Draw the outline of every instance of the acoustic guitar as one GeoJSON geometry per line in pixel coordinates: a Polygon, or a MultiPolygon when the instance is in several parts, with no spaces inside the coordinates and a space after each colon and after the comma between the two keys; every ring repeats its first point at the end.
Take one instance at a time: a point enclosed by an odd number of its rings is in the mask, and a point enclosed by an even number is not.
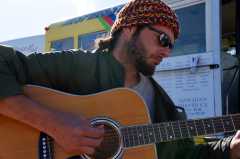
{"type": "Polygon", "coordinates": [[[104,124],[105,132],[104,139],[99,148],[97,148],[96,153],[92,156],[72,154],[67,153],[47,135],[29,126],[4,116],[0,116],[0,136],[1,140],[0,147],[0,159],[81,159],[79,158],[88,159],[157,159],[155,143],[164,142],[196,136],[214,134],[222,132],[230,132],[235,131],[240,128],[240,114],[204,119],[167,122],[152,124],[150,118],[147,107],[141,97],[135,91],[125,88],[119,88],[110,90],[95,94],[82,96],[70,94],[55,90],[38,86],[28,85],[24,87],[24,94],[30,98],[43,105],[57,110],[87,117],[91,119],[91,123],[94,127],[100,124],[104,124]]]}

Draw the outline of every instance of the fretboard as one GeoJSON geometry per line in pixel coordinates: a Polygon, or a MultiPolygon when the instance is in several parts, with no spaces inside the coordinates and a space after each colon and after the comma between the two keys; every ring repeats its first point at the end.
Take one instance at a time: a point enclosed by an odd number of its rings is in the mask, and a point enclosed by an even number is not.
{"type": "Polygon", "coordinates": [[[123,142],[125,147],[129,147],[154,143],[164,142],[174,140],[186,138],[190,138],[195,136],[206,135],[210,135],[220,133],[237,131],[240,127],[240,114],[234,114],[232,115],[204,119],[192,120],[183,120],[171,122],[164,122],[156,124],[142,125],[123,127],[121,129],[122,134],[123,138],[123,142]]]}

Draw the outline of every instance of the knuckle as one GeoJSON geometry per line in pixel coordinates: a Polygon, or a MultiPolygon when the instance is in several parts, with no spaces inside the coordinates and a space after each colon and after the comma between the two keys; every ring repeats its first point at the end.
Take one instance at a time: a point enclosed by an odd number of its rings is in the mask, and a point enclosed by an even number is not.
{"type": "Polygon", "coordinates": [[[91,148],[89,148],[86,152],[86,154],[93,155],[95,153],[95,149],[91,148]]]}

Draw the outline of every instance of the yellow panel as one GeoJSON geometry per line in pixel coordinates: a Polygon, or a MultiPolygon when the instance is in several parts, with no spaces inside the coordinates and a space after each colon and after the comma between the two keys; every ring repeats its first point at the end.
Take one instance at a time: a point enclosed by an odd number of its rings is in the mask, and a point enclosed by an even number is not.
{"type": "Polygon", "coordinates": [[[104,29],[101,25],[97,19],[90,19],[92,20],[87,20],[80,23],[70,25],[62,26],[57,27],[57,26],[54,27],[49,29],[46,33],[45,36],[45,51],[50,51],[50,47],[51,41],[54,41],[63,39],[71,37],[74,37],[74,48],[77,48],[78,44],[77,45],[78,39],[78,35],[100,31],[104,30],[104,29]]]}

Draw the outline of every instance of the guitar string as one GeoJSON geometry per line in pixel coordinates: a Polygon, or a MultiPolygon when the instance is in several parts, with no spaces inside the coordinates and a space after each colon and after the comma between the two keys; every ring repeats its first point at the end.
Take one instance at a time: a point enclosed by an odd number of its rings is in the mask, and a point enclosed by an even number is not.
{"type": "MultiPolygon", "coordinates": [[[[117,135],[113,135],[115,134],[113,130],[106,130],[107,134],[108,135],[104,135],[105,141],[103,142],[104,144],[104,148],[107,148],[109,150],[114,150],[116,149],[115,146],[118,146],[115,141],[114,139],[118,139],[120,137],[117,135]]],[[[135,138],[132,136],[132,138],[125,139],[127,138],[124,139],[127,140],[128,140],[129,146],[134,145],[132,146],[137,145],[138,145],[142,142],[140,141],[142,139],[145,140],[145,141],[141,143],[146,143],[146,144],[151,143],[151,138],[146,134],[144,135],[143,135],[141,139],[137,136],[137,137],[135,136],[135,138]],[[147,139],[149,141],[147,142],[146,141],[147,139]],[[145,138],[148,137],[148,139],[145,138]]],[[[139,135],[139,133],[132,132],[130,133],[124,134],[128,136],[130,135],[138,135],[139,135]]],[[[215,123],[214,122],[214,126],[223,126],[223,124],[215,123]]],[[[235,117],[234,122],[240,121],[240,117],[236,119],[235,117]]],[[[128,147],[127,143],[123,143],[126,144],[128,147]]],[[[143,130],[142,132],[144,133],[144,132],[143,130]]],[[[150,132],[146,131],[145,132],[149,132],[148,133],[150,132]]]]}
{"type": "MultiPolygon", "coordinates": [[[[156,136],[161,133],[162,135],[162,136],[168,137],[168,133],[166,133],[163,135],[163,132],[158,131],[157,135],[154,131],[154,130],[150,132],[147,129],[146,131],[142,130],[141,130],[140,134],[139,132],[131,132],[123,135],[127,136],[130,136],[130,138],[128,137],[127,141],[128,140],[139,140],[139,136],[141,133],[142,135],[142,137],[140,139],[145,139],[145,137],[152,138],[147,134],[151,133],[155,133],[156,136]]],[[[104,132],[108,135],[104,135],[104,138],[109,141],[114,139],[119,138],[117,134],[116,136],[113,130],[107,130],[104,132]]],[[[223,130],[223,123],[222,125],[220,121],[216,122],[215,120],[214,126],[216,129],[220,125],[223,130]]],[[[234,120],[235,122],[240,121],[240,117],[239,116],[235,116],[234,120]]],[[[175,133],[175,136],[180,135],[180,133],[176,135],[177,134],[173,131],[171,132],[175,133]]],[[[157,124],[154,126],[158,126],[161,124],[157,124]]],[[[188,128],[186,124],[186,127],[188,130],[189,126],[188,128]]],[[[135,128],[133,127],[128,127],[131,128],[135,128]]],[[[225,132],[227,131],[222,131],[225,132]]],[[[185,123],[187,123],[186,121],[185,123]]],[[[136,129],[135,131],[137,131],[136,129]]],[[[106,143],[105,141],[104,143],[106,143]]]]}
{"type": "MultiPolygon", "coordinates": [[[[179,127],[180,125],[181,129],[182,129],[186,128],[185,129],[189,128],[189,126],[186,122],[184,125],[179,124],[179,125],[170,126],[158,125],[157,124],[152,127],[153,126],[145,127],[148,129],[152,129],[154,132],[154,129],[162,128],[163,129],[170,127],[171,127],[175,130],[179,130],[178,126],[179,127]]],[[[132,131],[131,129],[132,132],[137,132],[137,133],[140,131],[136,130],[143,127],[140,126],[138,127],[132,126],[134,127],[123,127],[126,128],[135,129],[135,130],[132,131]]],[[[223,125],[221,121],[214,121],[214,127],[220,126],[224,126],[223,125]]],[[[199,125],[200,127],[204,128],[204,126],[207,128],[209,128],[207,124],[205,123],[200,124],[202,125],[196,124],[194,125],[199,125]]],[[[105,130],[105,132],[114,132],[114,130],[105,130]]],[[[150,132],[147,130],[140,130],[143,132],[150,132]]],[[[235,124],[236,125],[235,123],[231,124],[231,125],[235,124]]],[[[196,129],[194,130],[198,130],[200,129],[196,129]]]]}
{"type": "MultiPolygon", "coordinates": [[[[149,133],[153,133],[157,134],[154,132],[153,131],[155,130],[148,132],[150,131],[143,131],[143,129],[140,133],[135,131],[136,132],[131,132],[124,135],[130,136],[128,135],[133,135],[130,137],[136,136],[140,137],[138,135],[143,133],[146,137],[149,133]]],[[[105,135],[105,139],[107,136],[108,138],[112,137],[115,138],[119,136],[114,135],[114,131],[112,130],[106,130],[108,131],[104,131],[109,135],[105,135]]],[[[224,132],[228,132],[223,130],[223,125],[220,121],[220,123],[216,123],[216,122],[215,120],[214,127],[216,128],[220,126],[221,126],[222,130],[219,131],[224,132]]],[[[174,133],[176,136],[180,135],[180,132],[179,134],[174,131],[175,129],[174,130],[170,132],[174,133]]],[[[164,134],[167,136],[168,136],[168,133],[164,134]]],[[[188,128],[186,124],[186,127],[188,130],[189,126],[188,128]]],[[[197,131],[197,129],[194,129],[194,131],[197,131]]],[[[209,129],[207,129],[207,132],[209,132],[209,129]]],[[[159,132],[157,133],[162,133],[163,132],[159,132]]],[[[237,120],[235,119],[234,119],[235,121],[237,120]]],[[[228,127],[231,128],[233,127],[228,127]]],[[[239,119],[240,121],[240,118],[239,119]]],[[[226,125],[225,126],[226,128],[226,125]]],[[[213,133],[214,135],[214,132],[213,133]]]]}
{"type": "MultiPolygon", "coordinates": [[[[214,127],[223,126],[223,124],[222,123],[218,121],[218,123],[216,122],[214,123],[214,127]]],[[[187,129],[190,127],[188,125],[182,126],[184,125],[181,125],[181,129],[187,129]]],[[[137,134],[140,132],[138,130],[134,130],[130,133],[133,134],[137,134]]],[[[112,130],[108,130],[106,131],[105,129],[105,132],[110,133],[115,132],[112,130]]],[[[153,127],[155,128],[147,127],[153,130],[154,132],[154,129],[158,129],[160,127],[153,127]]],[[[173,129],[174,129],[173,132],[175,131],[174,130],[179,130],[180,129],[176,127],[178,126],[175,127],[174,125],[173,129]]],[[[144,132],[149,132],[148,130],[141,130],[141,132],[146,133],[144,132]]],[[[207,128],[210,128],[211,130],[211,127],[206,127],[208,125],[205,125],[206,129],[207,128]]],[[[203,128],[204,125],[201,125],[203,128]]],[[[128,127],[131,128],[135,128],[133,127],[128,127]]],[[[196,130],[200,130],[198,129],[193,129],[196,130]]],[[[232,123],[231,126],[233,126],[232,123]]],[[[161,127],[164,128],[164,127],[165,126],[161,127]]],[[[150,133],[151,132],[153,131],[150,131],[150,133]]],[[[225,126],[227,126],[226,124],[225,126]]]]}
{"type": "MultiPolygon", "coordinates": [[[[126,139],[125,137],[125,140],[128,140],[127,142],[130,143],[130,146],[133,145],[137,145],[141,143],[141,139],[146,140],[148,140],[148,142],[144,141],[144,143],[150,143],[155,141],[152,141],[150,136],[148,136],[149,132],[149,131],[143,131],[142,129],[142,132],[144,135],[140,138],[138,137],[140,136],[135,136],[140,134],[142,133],[133,132],[125,134],[126,136],[132,135],[129,139],[129,137],[126,139]],[[148,132],[145,135],[144,133],[148,132]],[[145,138],[148,137],[148,139],[145,138]],[[132,144],[131,143],[132,141],[132,144]]],[[[119,138],[118,135],[114,135],[113,130],[107,130],[108,134],[104,136],[105,140],[108,140],[104,142],[105,146],[107,144],[108,146],[111,145],[110,147],[116,145],[114,140],[112,139],[117,139],[119,138]]],[[[213,122],[215,128],[217,128],[217,126],[221,126],[221,132],[228,132],[224,130],[224,123],[220,121],[219,121],[215,119],[219,119],[219,118],[215,118],[214,117],[215,121],[212,119],[214,123],[213,122]]],[[[240,121],[240,117],[239,116],[235,116],[235,117],[232,124],[237,125],[236,124],[236,122],[240,121]]],[[[168,136],[167,132],[165,135],[166,139],[168,136]]],[[[187,126],[187,122],[185,122],[186,124],[186,128],[190,128],[187,126]]],[[[153,129],[152,133],[156,133],[154,131],[154,128],[151,129],[153,129]]],[[[200,124],[203,126],[204,126],[204,123],[200,124]]],[[[228,128],[232,128],[233,125],[230,127],[228,128]]],[[[225,125],[225,129],[226,127],[228,125],[225,125]]],[[[172,137],[171,139],[167,139],[169,140],[173,139],[172,137]]],[[[134,128],[134,126],[132,127],[129,128],[134,128]]],[[[163,132],[159,132],[157,133],[161,133],[163,132]]],[[[179,137],[175,137],[176,139],[179,137]]],[[[220,118],[221,119],[223,120],[224,119],[220,118]]],[[[173,133],[175,132],[173,131],[172,131],[173,133]]],[[[195,122],[196,123],[197,119],[195,122]]],[[[214,130],[213,128],[211,129],[214,130]]],[[[135,130],[136,128],[135,126],[135,130]]],[[[197,130],[196,128],[195,130],[197,130]]],[[[176,134],[175,136],[177,136],[176,134]]]]}

